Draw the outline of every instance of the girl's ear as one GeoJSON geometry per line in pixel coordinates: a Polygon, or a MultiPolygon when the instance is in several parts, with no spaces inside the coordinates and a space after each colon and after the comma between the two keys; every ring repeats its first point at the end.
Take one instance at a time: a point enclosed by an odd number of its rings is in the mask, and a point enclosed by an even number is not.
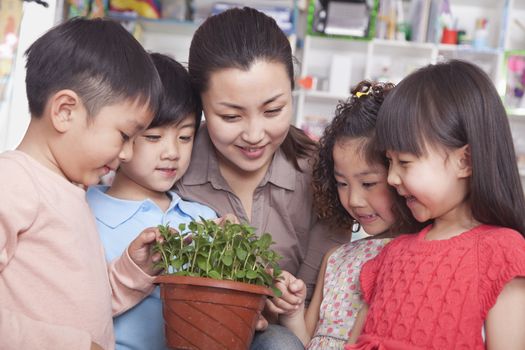
{"type": "Polygon", "coordinates": [[[459,148],[455,151],[457,159],[458,167],[458,178],[466,178],[472,176],[472,168],[471,159],[470,146],[467,144],[459,148]]]}
{"type": "Polygon", "coordinates": [[[63,133],[70,129],[77,113],[84,109],[79,96],[74,91],[66,89],[65,90],[61,90],[53,94],[49,101],[50,105],[51,118],[52,124],[56,131],[60,133],[63,133]]]}

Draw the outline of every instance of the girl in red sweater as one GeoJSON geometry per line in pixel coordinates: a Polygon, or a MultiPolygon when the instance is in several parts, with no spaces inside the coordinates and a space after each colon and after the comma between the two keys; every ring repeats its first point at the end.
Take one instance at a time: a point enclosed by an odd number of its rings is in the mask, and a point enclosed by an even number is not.
{"type": "Polygon", "coordinates": [[[348,345],[346,349],[525,349],[525,334],[522,330],[525,318],[525,241],[522,236],[525,231],[525,203],[508,121],[503,105],[489,77],[475,65],[458,61],[425,67],[406,77],[385,99],[378,116],[377,137],[380,148],[385,150],[390,163],[388,181],[405,200],[414,217],[420,222],[431,221],[418,235],[403,235],[394,240],[374,259],[365,264],[360,277],[364,298],[368,305],[358,317],[367,317],[364,327],[356,345],[348,345]]]}

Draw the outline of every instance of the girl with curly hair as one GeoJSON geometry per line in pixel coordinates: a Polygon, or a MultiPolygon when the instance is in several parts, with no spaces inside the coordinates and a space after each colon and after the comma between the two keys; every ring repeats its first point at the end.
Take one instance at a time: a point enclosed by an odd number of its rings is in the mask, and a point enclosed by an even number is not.
{"type": "Polygon", "coordinates": [[[388,165],[383,153],[376,150],[373,141],[377,114],[385,96],[394,86],[389,83],[372,83],[368,81],[362,81],[353,89],[351,97],[337,106],[335,117],[324,133],[320,141],[319,156],[314,167],[313,178],[315,201],[321,217],[330,220],[334,226],[345,226],[355,232],[362,227],[369,237],[344,244],[329,251],[324,257],[313,296],[309,307],[305,311],[304,304],[296,310],[288,311],[280,316],[280,322],[295,333],[303,342],[308,349],[342,349],[351,336],[351,332],[362,304],[362,298],[359,285],[359,276],[362,265],[377,254],[397,233],[412,232],[417,229],[416,222],[409,214],[408,208],[397,201],[397,196],[387,182],[388,165]]]}

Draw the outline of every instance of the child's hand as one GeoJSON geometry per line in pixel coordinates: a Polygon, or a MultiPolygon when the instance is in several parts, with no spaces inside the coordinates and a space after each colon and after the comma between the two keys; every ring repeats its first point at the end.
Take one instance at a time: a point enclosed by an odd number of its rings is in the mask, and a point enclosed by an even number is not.
{"type": "Polygon", "coordinates": [[[161,257],[159,253],[153,253],[152,246],[157,241],[161,241],[161,236],[158,228],[154,227],[146,229],[139,234],[136,239],[132,241],[128,248],[128,253],[133,262],[142,269],[145,273],[153,276],[158,274],[161,270],[153,268],[153,264],[159,261],[161,257]]]}
{"type": "Polygon", "coordinates": [[[289,316],[293,315],[304,309],[304,302],[306,295],[306,287],[304,282],[286,271],[282,271],[281,277],[277,281],[274,286],[283,292],[281,297],[268,300],[266,306],[271,313],[283,314],[289,316]]]}
{"type": "Polygon", "coordinates": [[[216,224],[221,225],[227,221],[230,221],[231,223],[238,224],[240,223],[240,220],[235,215],[231,213],[228,213],[214,220],[213,220],[216,224]]]}

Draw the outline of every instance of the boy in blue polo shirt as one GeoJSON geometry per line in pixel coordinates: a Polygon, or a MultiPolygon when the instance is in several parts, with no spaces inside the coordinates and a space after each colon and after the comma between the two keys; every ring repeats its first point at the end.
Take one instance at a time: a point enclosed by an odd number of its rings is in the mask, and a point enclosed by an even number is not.
{"type": "MultiPolygon", "coordinates": [[[[133,148],[133,156],[129,162],[121,164],[111,186],[98,186],[89,188],[87,195],[88,202],[96,217],[98,229],[105,248],[106,259],[110,261],[120,256],[139,231],[147,227],[168,223],[176,229],[180,223],[187,223],[200,217],[208,219],[217,217],[213,210],[201,204],[182,200],[175,192],[170,190],[186,171],[189,165],[195,133],[200,123],[202,109],[199,98],[192,89],[188,73],[184,67],[169,57],[159,54],[150,54],[161,78],[164,89],[163,97],[159,112],[154,118],[148,129],[136,138],[133,148]]],[[[114,318],[116,341],[116,349],[146,349],[151,350],[166,349],[159,287],[134,308],[114,318]]]]}

